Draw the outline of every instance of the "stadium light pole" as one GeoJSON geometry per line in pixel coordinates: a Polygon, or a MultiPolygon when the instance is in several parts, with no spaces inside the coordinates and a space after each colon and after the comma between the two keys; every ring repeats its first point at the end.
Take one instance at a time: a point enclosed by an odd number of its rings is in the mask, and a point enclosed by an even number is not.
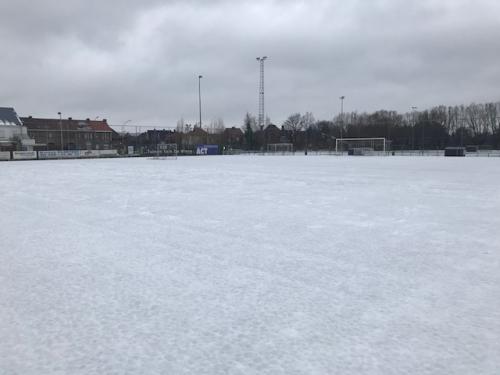
{"type": "Polygon", "coordinates": [[[416,112],[418,108],[419,107],[413,106],[411,107],[412,113],[412,119],[413,123],[412,130],[412,150],[416,149],[415,148],[415,128],[414,130],[416,123],[416,112]]]}
{"type": "MultiPolygon", "coordinates": [[[[423,121],[422,124],[422,155],[424,155],[425,149],[425,121],[423,121]]],[[[429,119],[427,116],[427,120],[429,119]]]]}
{"type": "Polygon", "coordinates": [[[202,120],[201,103],[201,80],[203,77],[202,75],[198,75],[199,91],[199,120],[200,128],[202,128],[202,120]]]}
{"type": "Polygon", "coordinates": [[[461,117],[460,120],[461,125],[460,130],[460,146],[463,147],[464,141],[463,142],[464,137],[464,133],[463,135],[465,124],[465,117],[461,117]]]}
{"type": "Polygon", "coordinates": [[[58,112],[59,118],[60,131],[61,141],[61,152],[63,149],[63,137],[62,120],[62,113],[60,112],[58,112]]]}
{"type": "MultiPolygon", "coordinates": [[[[345,97],[346,96],[342,96],[339,98],[341,101],[341,120],[340,133],[341,143],[343,138],[343,128],[344,122],[343,109],[343,105],[345,97]]],[[[342,142],[341,144],[341,152],[343,152],[343,144],[342,142]]]]}

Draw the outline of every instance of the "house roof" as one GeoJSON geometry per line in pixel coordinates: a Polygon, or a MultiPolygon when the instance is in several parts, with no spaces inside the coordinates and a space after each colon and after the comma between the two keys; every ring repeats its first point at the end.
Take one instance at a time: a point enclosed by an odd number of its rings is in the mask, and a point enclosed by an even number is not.
{"type": "Polygon", "coordinates": [[[17,114],[14,109],[15,108],[9,107],[0,107],[0,126],[21,126],[23,125],[17,114]]]}
{"type": "Polygon", "coordinates": [[[242,130],[233,126],[234,127],[228,128],[227,127],[224,131],[225,134],[229,136],[241,136],[244,134],[242,130]]]}
{"type": "Polygon", "coordinates": [[[106,120],[95,120],[61,119],[63,120],[55,119],[50,119],[27,117],[23,117],[22,120],[25,126],[32,130],[59,130],[61,127],[65,130],[96,131],[94,132],[113,132],[113,129],[108,125],[106,120]]]}
{"type": "Polygon", "coordinates": [[[194,129],[189,132],[189,134],[194,135],[205,135],[208,133],[205,130],[200,127],[195,127],[194,129]]]}
{"type": "Polygon", "coordinates": [[[264,130],[265,133],[280,133],[281,131],[276,125],[272,124],[269,124],[264,130]]]}
{"type": "Polygon", "coordinates": [[[98,121],[94,121],[90,120],[92,121],[87,121],[88,125],[95,131],[106,132],[113,132],[113,129],[108,125],[106,120],[98,121]]]}

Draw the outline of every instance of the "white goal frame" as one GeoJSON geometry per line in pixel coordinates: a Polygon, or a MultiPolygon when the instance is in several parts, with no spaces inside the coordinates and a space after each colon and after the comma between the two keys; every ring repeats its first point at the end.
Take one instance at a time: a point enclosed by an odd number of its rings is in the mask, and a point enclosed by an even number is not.
{"type": "Polygon", "coordinates": [[[281,154],[288,153],[293,153],[294,149],[292,143],[274,143],[270,144],[267,144],[267,152],[272,153],[283,153],[281,154]]]}
{"type": "MultiPolygon", "coordinates": [[[[359,147],[354,148],[366,149],[370,149],[375,150],[375,145],[378,141],[378,144],[382,144],[382,151],[385,152],[387,151],[387,142],[386,138],[382,137],[378,137],[374,138],[337,138],[335,145],[335,153],[339,152],[339,141],[341,146],[346,143],[358,143],[359,147]]],[[[340,152],[343,152],[343,148],[342,146],[340,152]]]]}

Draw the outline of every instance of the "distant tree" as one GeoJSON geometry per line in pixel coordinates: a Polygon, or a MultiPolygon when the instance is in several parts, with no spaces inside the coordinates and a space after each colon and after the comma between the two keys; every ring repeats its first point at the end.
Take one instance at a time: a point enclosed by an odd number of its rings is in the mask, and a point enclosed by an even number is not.
{"type": "Polygon", "coordinates": [[[183,118],[182,117],[177,121],[176,130],[176,131],[180,133],[184,132],[185,128],[185,122],[183,118]]]}
{"type": "Polygon", "coordinates": [[[247,112],[244,119],[243,129],[244,133],[245,141],[246,144],[248,149],[253,149],[254,145],[254,130],[256,127],[256,120],[254,116],[247,112]]]}
{"type": "Polygon", "coordinates": [[[305,130],[312,128],[316,123],[316,121],[312,113],[310,112],[306,112],[301,118],[300,120],[302,125],[302,129],[306,129],[305,130]]]}
{"type": "Polygon", "coordinates": [[[292,133],[299,131],[302,127],[302,117],[300,113],[294,113],[287,118],[283,124],[284,128],[288,130],[292,131],[292,133]]]}
{"type": "Polygon", "coordinates": [[[220,134],[224,131],[225,127],[223,119],[219,117],[211,121],[209,129],[209,132],[213,134],[220,134]]]}
{"type": "MultiPolygon", "coordinates": [[[[458,145],[478,145],[500,147],[500,102],[451,106],[436,106],[428,110],[416,111],[411,110],[405,113],[400,113],[390,110],[381,110],[370,113],[346,112],[341,120],[340,115],[328,121],[316,121],[311,113],[307,112],[303,115],[296,113],[289,116],[282,124],[285,132],[281,134],[281,140],[290,139],[296,148],[304,147],[311,148],[332,148],[335,143],[335,138],[341,137],[384,137],[391,141],[391,148],[396,149],[442,148],[447,146],[458,145]]],[[[245,135],[245,141],[248,148],[255,148],[260,145],[265,145],[264,137],[261,137],[254,117],[247,112],[242,129],[245,135]]],[[[271,122],[266,118],[266,127],[271,122]]]]}
{"type": "Polygon", "coordinates": [[[303,130],[307,129],[315,123],[315,120],[311,112],[307,112],[303,117],[300,113],[296,113],[291,115],[287,118],[283,124],[284,129],[291,131],[292,138],[292,142],[295,146],[297,138],[297,133],[303,130]]]}
{"type": "Polygon", "coordinates": [[[266,116],[265,123],[265,127],[270,126],[268,125],[272,124],[272,122],[269,116],[266,116]]]}
{"type": "Polygon", "coordinates": [[[487,103],[485,106],[485,112],[487,124],[487,128],[489,132],[494,133],[496,133],[498,129],[498,120],[500,119],[499,115],[500,109],[500,103],[487,103]]]}

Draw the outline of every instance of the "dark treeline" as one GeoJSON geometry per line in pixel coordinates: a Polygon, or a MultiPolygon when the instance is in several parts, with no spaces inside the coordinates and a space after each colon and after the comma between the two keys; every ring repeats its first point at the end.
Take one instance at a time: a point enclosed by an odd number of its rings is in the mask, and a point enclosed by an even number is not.
{"type": "Polygon", "coordinates": [[[275,128],[280,130],[279,141],[293,143],[296,149],[302,149],[306,147],[312,149],[331,148],[334,144],[336,138],[357,137],[385,137],[392,142],[392,150],[407,149],[442,149],[448,146],[460,146],[475,145],[481,148],[500,148],[500,102],[483,104],[471,104],[467,106],[438,106],[429,110],[408,112],[402,114],[395,111],[382,110],[371,113],[348,112],[337,116],[331,121],[326,120],[316,121],[311,113],[301,114],[297,113],[290,115],[283,124],[279,126],[268,124],[263,131],[256,126],[254,117],[247,113],[242,129],[244,133],[245,147],[251,149],[259,149],[265,147],[265,143],[276,142],[276,136],[271,141],[269,134],[275,128]]]}
{"type": "Polygon", "coordinates": [[[113,136],[113,147],[125,152],[126,146],[133,146],[142,152],[154,151],[160,143],[175,143],[180,150],[195,150],[199,144],[217,144],[222,152],[239,149],[252,150],[266,150],[277,144],[292,143],[294,150],[334,150],[337,138],[386,138],[388,147],[393,150],[422,150],[443,149],[450,146],[475,146],[480,149],[500,149],[500,102],[483,104],[471,104],[467,106],[438,106],[429,110],[400,113],[395,111],[381,110],[371,113],[347,112],[330,120],[316,120],[311,112],[291,114],[282,124],[274,124],[268,119],[262,129],[257,126],[256,118],[247,112],[241,126],[227,128],[221,119],[214,120],[207,128],[186,124],[181,118],[175,130],[151,130],[135,136],[129,133],[113,136]]]}

